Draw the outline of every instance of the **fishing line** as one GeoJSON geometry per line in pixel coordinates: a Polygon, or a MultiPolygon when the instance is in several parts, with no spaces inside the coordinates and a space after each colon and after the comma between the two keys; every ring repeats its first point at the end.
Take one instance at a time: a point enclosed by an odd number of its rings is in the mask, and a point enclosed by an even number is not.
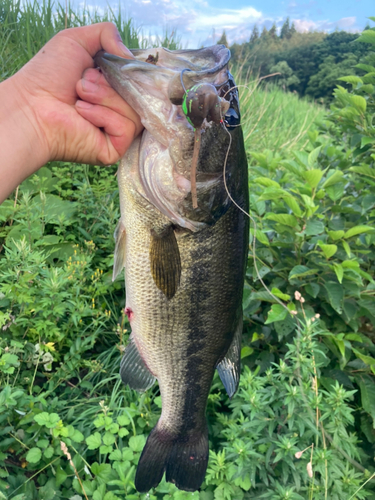
{"type": "MultiPolygon", "coordinates": [[[[271,297],[290,313],[290,311],[284,303],[277,297],[271,292],[263,280],[259,272],[256,260],[256,237],[257,225],[255,219],[238,204],[233,198],[229,191],[226,180],[226,171],[227,163],[230,151],[232,144],[232,137],[230,133],[227,129],[224,122],[223,116],[221,115],[223,129],[225,130],[229,137],[229,143],[226,154],[224,162],[223,171],[223,176],[224,186],[227,194],[229,198],[235,206],[249,218],[253,225],[253,240],[252,244],[253,258],[254,267],[258,278],[265,290],[269,293],[271,297]]],[[[244,87],[249,90],[251,89],[245,85],[239,85],[231,88],[224,94],[223,98],[232,90],[239,87],[244,87]]],[[[299,319],[292,317],[296,321],[299,327],[299,319]]]]}

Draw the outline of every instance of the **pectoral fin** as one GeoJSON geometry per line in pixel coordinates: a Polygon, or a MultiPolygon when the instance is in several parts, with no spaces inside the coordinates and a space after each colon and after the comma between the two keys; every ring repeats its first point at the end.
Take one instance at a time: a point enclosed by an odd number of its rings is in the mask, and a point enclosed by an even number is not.
{"type": "Polygon", "coordinates": [[[142,392],[151,387],[155,381],[155,377],[149,370],[142,358],[133,339],[131,338],[129,343],[126,348],[123,356],[121,360],[120,371],[120,375],[123,383],[133,389],[142,392]]]}
{"type": "Polygon", "coordinates": [[[238,387],[240,376],[241,346],[241,341],[243,325],[242,311],[237,324],[233,340],[224,358],[217,366],[218,373],[227,393],[230,398],[234,395],[238,387]]]}
{"type": "Polygon", "coordinates": [[[168,299],[172,299],[176,292],[180,283],[181,267],[181,263],[180,254],[175,234],[172,226],[170,226],[161,234],[156,234],[153,230],[151,238],[150,252],[151,272],[156,285],[165,295],[168,299]]]}
{"type": "Polygon", "coordinates": [[[126,238],[126,232],[124,226],[120,218],[120,220],[116,227],[114,234],[115,242],[116,240],[114,255],[114,260],[112,280],[113,282],[122,270],[125,266],[125,260],[126,238]]]}

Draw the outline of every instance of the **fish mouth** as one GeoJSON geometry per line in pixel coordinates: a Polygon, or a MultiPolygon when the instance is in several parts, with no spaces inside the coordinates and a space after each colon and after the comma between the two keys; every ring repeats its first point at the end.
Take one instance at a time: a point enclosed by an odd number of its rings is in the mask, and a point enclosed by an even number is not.
{"type": "MultiPolygon", "coordinates": [[[[140,194],[176,225],[194,232],[214,222],[228,204],[222,181],[222,164],[225,152],[221,152],[220,145],[226,150],[227,136],[217,121],[212,128],[210,114],[201,129],[210,139],[216,152],[220,149],[220,153],[223,157],[222,162],[216,162],[214,154],[210,163],[199,159],[199,148],[195,163],[200,169],[192,168],[192,162],[196,122],[189,121],[185,110],[182,105],[184,97],[188,95],[187,89],[193,89],[197,84],[210,87],[213,94],[220,102],[219,96],[226,96],[222,110],[223,116],[229,108],[231,95],[228,90],[234,85],[228,70],[230,50],[223,46],[218,45],[202,49],[173,51],[162,48],[131,51],[134,57],[129,59],[101,51],[93,58],[96,66],[100,68],[107,81],[118,93],[138,114],[145,129],[142,136],[138,168],[139,180],[143,190],[140,194]],[[199,180],[201,175],[210,174],[209,182],[199,180]],[[200,198],[199,206],[193,201],[193,193],[200,198]],[[197,180],[192,189],[191,179],[197,180]],[[213,182],[211,174],[215,174],[213,182]]],[[[207,153],[209,141],[203,137],[202,144],[206,144],[202,151],[207,153]]]]}

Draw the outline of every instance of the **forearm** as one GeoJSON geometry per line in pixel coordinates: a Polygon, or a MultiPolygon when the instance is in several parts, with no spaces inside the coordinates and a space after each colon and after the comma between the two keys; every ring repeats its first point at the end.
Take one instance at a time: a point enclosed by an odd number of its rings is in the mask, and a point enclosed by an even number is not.
{"type": "Polygon", "coordinates": [[[0,203],[6,199],[10,194],[24,179],[32,174],[49,160],[47,150],[37,122],[37,118],[23,96],[18,89],[17,77],[16,75],[1,83],[0,84],[0,155],[0,203]]]}

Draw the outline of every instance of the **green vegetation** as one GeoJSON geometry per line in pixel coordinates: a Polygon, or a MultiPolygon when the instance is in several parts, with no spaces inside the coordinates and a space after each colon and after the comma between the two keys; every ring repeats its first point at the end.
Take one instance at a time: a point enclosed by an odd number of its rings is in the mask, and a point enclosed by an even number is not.
{"type": "Polygon", "coordinates": [[[241,45],[235,44],[230,47],[235,60],[246,60],[246,65],[263,76],[278,72],[282,74],[275,77],[277,81],[284,89],[295,90],[301,96],[307,96],[312,99],[317,100],[330,101],[338,78],[344,74],[352,73],[352,69],[357,63],[366,62],[367,48],[362,44],[353,43],[359,35],[343,32],[335,32],[328,35],[322,32],[304,33],[297,33],[293,25],[289,27],[289,22],[287,18],[278,37],[275,24],[268,32],[265,27],[260,35],[256,25],[248,42],[241,45]]]}
{"type": "MultiPolygon", "coordinates": [[[[369,29],[356,42],[368,60],[344,76],[335,92],[330,112],[323,118],[323,110],[275,87],[260,91],[256,84],[245,81],[250,90],[242,88],[242,113],[250,166],[251,213],[256,222],[251,240],[244,298],[245,323],[242,356],[244,364],[239,392],[230,401],[216,374],[207,406],[210,435],[210,462],[201,492],[185,493],[164,481],[146,497],[134,490],[134,472],[146,438],[161,412],[157,385],[142,395],[123,386],[118,377],[119,359],[130,330],[124,310],[123,278],[111,282],[114,244],[112,235],[119,216],[116,166],[107,168],[52,162],[27,181],[0,208],[0,498],[15,500],[73,500],[200,499],[345,500],[374,499],[375,399],[375,312],[374,252],[375,187],[375,78],[375,29],[369,29]],[[274,295],[268,294],[259,277],[274,295]]],[[[65,22],[63,14],[53,17],[46,4],[20,7],[17,17],[3,1],[0,12],[0,66],[2,78],[10,75],[65,22]],[[30,48],[17,44],[16,30],[30,31],[30,48]]],[[[70,16],[76,23],[88,21],[77,16],[70,16]]],[[[164,45],[172,46],[167,34],[164,45]]]]}

